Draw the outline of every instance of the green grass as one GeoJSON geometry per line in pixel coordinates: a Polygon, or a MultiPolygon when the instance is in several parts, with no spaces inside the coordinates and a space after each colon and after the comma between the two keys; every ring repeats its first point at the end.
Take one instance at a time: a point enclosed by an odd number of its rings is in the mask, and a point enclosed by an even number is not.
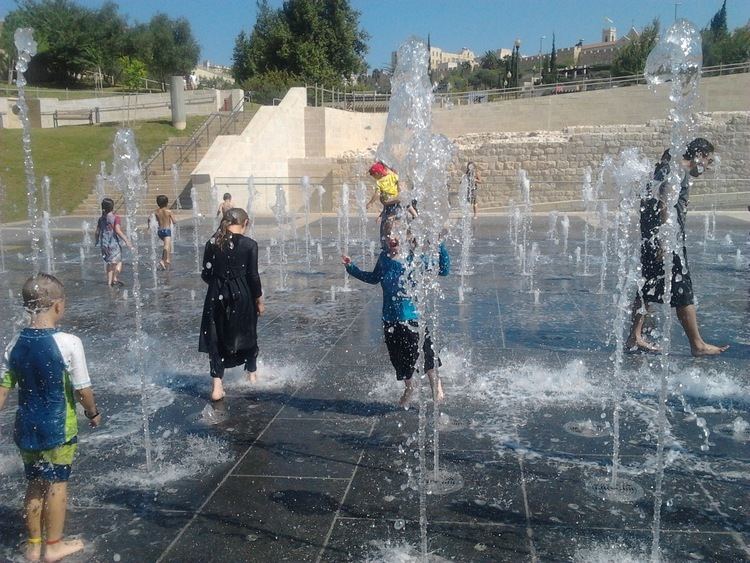
{"type": "MultiPolygon", "coordinates": [[[[105,161],[109,170],[112,159],[112,142],[119,125],[99,125],[95,126],[71,126],[54,129],[32,129],[32,150],[38,193],[43,175],[51,177],[51,204],[53,215],[72,212],[93,189],[101,161],[105,161]]],[[[22,129],[0,129],[0,182],[4,188],[4,199],[0,207],[0,222],[7,222],[24,219],[27,215],[27,199],[22,146],[22,129]]],[[[181,132],[174,129],[169,121],[136,122],[133,127],[142,163],[146,161],[169,137],[188,136],[205,121],[206,116],[187,117],[187,128],[181,132]]]]}

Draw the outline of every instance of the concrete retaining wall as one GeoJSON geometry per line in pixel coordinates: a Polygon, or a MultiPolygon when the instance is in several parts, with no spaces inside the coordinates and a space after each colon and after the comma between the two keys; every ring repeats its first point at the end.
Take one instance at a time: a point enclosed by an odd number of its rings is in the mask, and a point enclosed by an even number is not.
{"type": "MultiPolygon", "coordinates": [[[[171,118],[170,94],[168,93],[112,96],[74,100],[60,100],[56,98],[28,98],[29,116],[33,128],[54,128],[54,112],[61,112],[60,126],[90,124],[87,117],[72,119],[61,114],[72,111],[77,112],[98,111],[98,123],[114,123],[138,120],[171,118]]],[[[197,90],[185,92],[187,115],[207,115],[216,111],[232,108],[243,99],[244,93],[240,88],[231,90],[197,90]]],[[[7,119],[3,116],[3,128],[21,128],[19,119],[7,119]]],[[[6,102],[9,113],[17,100],[10,97],[6,102]]],[[[0,101],[0,112],[5,111],[0,101]]]]}

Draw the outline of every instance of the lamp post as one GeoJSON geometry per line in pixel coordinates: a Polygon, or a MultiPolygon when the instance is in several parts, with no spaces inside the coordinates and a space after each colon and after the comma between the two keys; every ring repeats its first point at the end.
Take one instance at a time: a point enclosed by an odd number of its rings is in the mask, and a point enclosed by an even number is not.
{"type": "Polygon", "coordinates": [[[517,88],[519,85],[519,68],[520,48],[521,42],[519,38],[516,38],[514,45],[513,67],[511,71],[513,79],[511,83],[513,87],[517,88]]]}

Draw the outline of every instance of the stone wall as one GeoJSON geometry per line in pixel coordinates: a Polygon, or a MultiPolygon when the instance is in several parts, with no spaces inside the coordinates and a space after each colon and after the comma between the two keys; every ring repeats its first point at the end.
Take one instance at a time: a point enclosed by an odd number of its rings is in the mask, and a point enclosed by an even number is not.
{"type": "MultiPolygon", "coordinates": [[[[94,119],[101,123],[117,123],[138,120],[171,118],[171,105],[170,92],[165,93],[112,96],[71,100],[60,100],[56,98],[28,98],[29,116],[32,126],[36,128],[54,128],[54,112],[95,112],[94,119]]],[[[207,90],[185,91],[186,114],[190,116],[197,115],[207,115],[218,110],[231,109],[245,97],[242,89],[224,90],[207,90]]],[[[20,121],[11,112],[17,100],[9,97],[6,101],[7,111],[0,101],[0,113],[5,112],[11,115],[4,115],[0,126],[7,128],[21,128],[20,121]]],[[[69,115],[59,120],[59,126],[78,125],[89,125],[88,117],[73,118],[69,115]]]]}
{"type": "MultiPolygon", "coordinates": [[[[596,169],[607,155],[616,155],[625,148],[638,147],[655,163],[669,143],[669,124],[664,120],[655,120],[643,125],[621,125],[572,127],[553,132],[548,131],[464,135],[453,140],[458,150],[450,171],[449,190],[456,191],[467,161],[476,161],[483,183],[478,193],[478,206],[485,209],[502,208],[519,199],[517,176],[520,167],[526,170],[532,183],[532,203],[539,209],[576,209],[581,200],[581,185],[585,167],[596,169]]],[[[706,204],[705,194],[730,194],[718,198],[721,205],[750,199],[750,112],[722,112],[701,116],[696,136],[706,137],[715,144],[721,163],[715,171],[695,181],[692,199],[695,204],[706,204]]],[[[354,158],[340,158],[332,166],[333,185],[356,178],[361,161],[354,158]]]]}

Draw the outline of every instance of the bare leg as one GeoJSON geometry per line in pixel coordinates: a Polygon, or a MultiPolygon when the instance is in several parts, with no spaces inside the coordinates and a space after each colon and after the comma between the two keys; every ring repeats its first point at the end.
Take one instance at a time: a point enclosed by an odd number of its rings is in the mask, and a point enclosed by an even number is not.
{"type": "Polygon", "coordinates": [[[625,345],[626,351],[637,351],[658,352],[660,348],[644,339],[642,334],[645,318],[645,313],[641,311],[642,304],[641,295],[637,294],[634,300],[632,308],[632,320],[631,329],[625,345]]]}
{"type": "Polygon", "coordinates": [[[436,404],[442,403],[445,399],[445,395],[443,389],[441,380],[438,374],[436,369],[432,369],[427,371],[427,375],[431,386],[432,391],[433,399],[436,404]]]}
{"type": "Polygon", "coordinates": [[[257,370],[255,371],[246,371],[246,376],[249,382],[255,384],[253,383],[257,383],[257,370]]]}
{"type": "Polygon", "coordinates": [[[115,274],[114,265],[110,264],[107,264],[106,267],[107,282],[109,286],[112,286],[114,282],[115,278],[115,274]]]}
{"type": "Polygon", "coordinates": [[[212,377],[212,385],[211,400],[216,401],[223,399],[225,395],[222,379],[218,377],[212,377]]]}
{"type": "Polygon", "coordinates": [[[46,486],[46,482],[39,480],[33,480],[28,483],[24,504],[24,510],[23,514],[27,530],[29,540],[33,540],[33,542],[27,542],[23,549],[25,558],[30,561],[37,561],[41,558],[42,519],[43,505],[46,486]]]}
{"type": "Polygon", "coordinates": [[[414,389],[413,378],[404,380],[405,389],[403,394],[399,401],[399,406],[407,409],[412,397],[414,389]]]}
{"type": "Polygon", "coordinates": [[[720,354],[728,349],[729,345],[717,346],[706,343],[702,338],[699,331],[695,306],[691,305],[681,306],[676,308],[676,314],[682,326],[689,341],[692,355],[697,356],[716,355],[720,354]]]}
{"type": "Polygon", "coordinates": [[[476,219],[477,217],[477,204],[475,203],[473,203],[473,218],[476,219]]]}
{"type": "Polygon", "coordinates": [[[171,237],[165,237],[163,241],[164,243],[161,263],[163,268],[168,269],[171,263],[171,257],[172,241],[171,237]]]}
{"type": "Polygon", "coordinates": [[[67,500],[67,482],[49,483],[45,497],[44,512],[44,521],[46,528],[47,543],[45,550],[44,561],[57,561],[82,549],[84,545],[81,540],[62,540],[65,520],[67,500]]]}

